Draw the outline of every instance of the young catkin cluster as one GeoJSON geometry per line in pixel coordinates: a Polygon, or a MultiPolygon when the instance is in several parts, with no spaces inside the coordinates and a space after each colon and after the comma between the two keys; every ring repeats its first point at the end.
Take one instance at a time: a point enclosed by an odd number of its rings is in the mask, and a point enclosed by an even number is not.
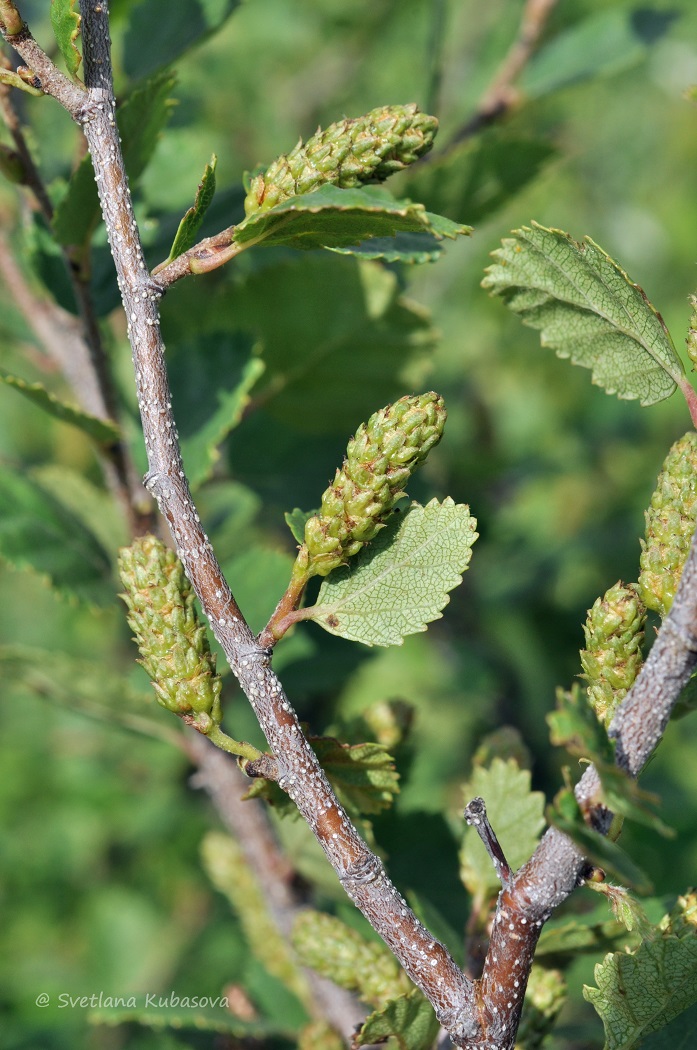
{"type": "Polygon", "coordinates": [[[642,543],[640,561],[639,592],[646,607],[657,612],[663,617],[670,611],[688,553],[697,517],[697,432],[691,431],[674,443],[665,460],[646,514],[646,539],[642,543]]]}
{"type": "Polygon", "coordinates": [[[250,215],[260,210],[264,211],[291,197],[307,193],[326,185],[335,185],[341,188],[354,188],[364,183],[381,181],[410,164],[430,150],[438,127],[437,119],[419,111],[415,104],[380,107],[359,118],[347,119],[332,124],[325,130],[319,129],[305,144],[301,139],[289,154],[281,156],[270,165],[266,172],[253,178],[245,202],[245,215],[250,215]]]}
{"type": "Polygon", "coordinates": [[[587,690],[588,700],[597,717],[607,728],[612,720],[615,710],[631,688],[641,668],[646,609],[639,595],[637,584],[624,585],[619,581],[596,601],[589,612],[584,628],[586,647],[580,654],[587,690]]]}
{"type": "Polygon", "coordinates": [[[406,396],[377,412],[360,428],[348,444],[346,457],[332,484],[323,494],[320,512],[306,521],[304,539],[298,558],[307,576],[325,576],[373,539],[404,492],[404,486],[442,436],[446,415],[443,399],[433,391],[417,396],[406,396]]]}
{"type": "Polygon", "coordinates": [[[215,672],[215,658],[210,651],[205,626],[199,622],[194,603],[194,594],[177,555],[154,536],[147,534],[119,552],[119,572],[126,591],[122,596],[128,608],[128,623],[133,631],[142,657],[140,661],[153,681],[158,700],[163,706],[181,716],[192,716],[198,729],[205,733],[221,722],[221,679],[215,672]]]}

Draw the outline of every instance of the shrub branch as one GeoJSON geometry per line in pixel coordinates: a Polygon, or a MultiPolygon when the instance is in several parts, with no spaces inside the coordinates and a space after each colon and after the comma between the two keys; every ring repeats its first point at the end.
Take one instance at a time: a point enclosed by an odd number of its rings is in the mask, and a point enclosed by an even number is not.
{"type": "MultiPolygon", "coordinates": [[[[504,871],[505,883],[498,900],[482,978],[475,983],[462,973],[446,950],[417,919],[389,880],[382,863],[362,841],[336,798],[270,664],[268,652],[261,648],[240,612],[197,515],[182,464],[165,365],[158,306],[161,289],[148,273],[133,212],[116,128],[106,1],[82,4],[86,90],[71,83],[56,70],[25,28],[11,38],[11,43],[40,80],[44,91],[57,99],[83,128],[93,162],[106,226],[128,323],[149,468],[145,482],[168,522],[187,573],[232,668],[255,711],[277,765],[279,786],[291,797],[318,840],[348,894],[398,958],[408,975],[426,994],[453,1042],[466,1050],[512,1050],[535,947],[544,921],[582,880],[588,865],[580,851],[566,835],[554,828],[548,830],[533,856],[512,878],[504,871]]],[[[676,599],[642,671],[611,723],[620,765],[636,776],[660,739],[679,692],[697,662],[697,549],[694,540],[676,599]]],[[[598,803],[600,779],[591,765],[576,787],[576,796],[591,825],[606,833],[612,816],[598,803]]]]}

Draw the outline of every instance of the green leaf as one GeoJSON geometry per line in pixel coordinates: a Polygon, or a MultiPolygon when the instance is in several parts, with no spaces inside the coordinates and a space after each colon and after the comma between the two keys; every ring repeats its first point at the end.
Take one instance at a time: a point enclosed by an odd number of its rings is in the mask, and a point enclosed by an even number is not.
{"type": "Polygon", "coordinates": [[[697,673],[691,677],[683,688],[676,704],[671,713],[671,718],[677,720],[697,709],[697,673]]]}
{"type": "MultiPolygon", "coordinates": [[[[236,386],[228,390],[222,382],[216,393],[216,406],[204,425],[192,436],[182,440],[182,454],[187,470],[190,485],[193,490],[211,477],[215,464],[219,458],[219,445],[242,420],[244,411],[250,400],[250,391],[264,371],[265,367],[262,360],[252,357],[244,364],[236,386]]],[[[228,383],[230,377],[225,377],[228,383]]]]}
{"type": "MultiPolygon", "coordinates": [[[[391,806],[394,796],[399,792],[399,775],[394,768],[394,759],[382,745],[370,742],[353,745],[343,744],[331,737],[309,737],[309,741],[340,800],[351,816],[378,814],[391,806]]],[[[249,798],[262,797],[284,815],[297,813],[294,805],[288,797],[274,782],[257,780],[244,797],[249,798]]]]}
{"type": "Polygon", "coordinates": [[[68,273],[64,256],[51,228],[42,215],[35,211],[23,228],[23,254],[29,263],[33,271],[53,300],[70,313],[77,315],[78,310],[73,289],[68,273]]]}
{"type": "Polygon", "coordinates": [[[597,801],[602,801],[611,811],[650,827],[666,837],[672,837],[675,833],[663,823],[653,809],[659,801],[656,796],[642,790],[634,779],[614,763],[614,751],[605,731],[592,709],[583,690],[577,684],[569,691],[557,689],[557,709],[546,716],[550,729],[550,739],[553,745],[565,747],[575,757],[593,763],[601,780],[602,796],[597,801]]]}
{"type": "Polygon", "coordinates": [[[615,74],[637,64],[645,57],[649,47],[661,39],[677,16],[675,11],[640,8],[615,7],[597,13],[578,23],[551,40],[534,55],[521,76],[518,86],[530,98],[536,98],[595,76],[615,74]]]}
{"type": "Polygon", "coordinates": [[[384,1008],[370,1015],[354,1039],[354,1046],[359,1047],[385,1041],[391,1035],[396,1039],[399,1050],[430,1050],[441,1028],[431,1005],[419,991],[415,990],[388,1002],[384,1008]]]}
{"type": "Polygon", "coordinates": [[[371,815],[379,813],[391,807],[395,795],[399,792],[399,775],[395,769],[393,756],[381,744],[368,742],[353,745],[343,744],[329,736],[311,739],[312,746],[322,766],[345,806],[351,811],[371,815]]]}
{"type": "Polygon", "coordinates": [[[287,585],[293,563],[290,555],[258,540],[250,545],[242,552],[223,562],[223,571],[235,589],[235,595],[250,625],[255,632],[260,631],[267,622],[280,596],[287,585]]]}
{"type": "Polygon", "coordinates": [[[43,90],[30,84],[17,74],[10,70],[0,69],[0,85],[2,85],[20,90],[34,96],[39,96],[44,94],[43,90]]]}
{"type": "MultiPolygon", "coordinates": [[[[531,777],[529,771],[521,769],[513,759],[505,760],[494,758],[489,769],[477,766],[473,771],[471,780],[464,786],[465,803],[478,796],[485,800],[488,817],[510,866],[513,871],[529,859],[537,845],[540,833],[544,825],[544,795],[530,790],[531,777]]],[[[500,883],[489,857],[474,827],[466,827],[460,854],[460,872],[463,883],[472,895],[486,898],[500,889],[500,883]]]]}
{"type": "Polygon", "coordinates": [[[335,571],[324,579],[311,618],[330,633],[369,645],[401,645],[405,636],[425,630],[428,623],[441,617],[441,611],[449,601],[448,592],[460,584],[471,557],[471,547],[477,538],[476,523],[466,505],[457,505],[449,497],[440,504],[434,499],[424,507],[414,503],[404,514],[395,514],[374,540],[354,558],[349,566],[335,571]]]}
{"type": "Polygon", "coordinates": [[[697,1044],[697,1003],[680,1014],[664,1028],[645,1037],[641,1044],[641,1050],[692,1050],[697,1044]]]}
{"type": "Polygon", "coordinates": [[[264,363],[255,353],[251,338],[247,334],[234,331],[215,331],[191,339],[170,337],[173,325],[167,314],[163,312],[163,328],[167,343],[172,347],[168,354],[168,366],[174,407],[179,423],[183,459],[192,488],[196,488],[209,478],[219,457],[218,446],[241,421],[250,399],[250,391],[264,371],[264,363]]]}
{"type": "Polygon", "coordinates": [[[313,969],[342,988],[356,993],[361,1000],[380,1008],[389,1000],[409,991],[412,986],[406,974],[390,951],[380,942],[367,939],[336,917],[315,910],[302,910],[293,921],[292,942],[302,964],[313,969]]]}
{"type": "Polygon", "coordinates": [[[0,667],[4,668],[8,676],[32,693],[48,702],[87,717],[180,746],[182,738],[179,729],[171,727],[171,720],[154,701],[154,694],[135,689],[129,680],[115,672],[105,673],[105,663],[80,659],[60,651],[47,651],[39,648],[19,645],[0,646],[0,667]]]}
{"type": "Polygon", "coordinates": [[[309,518],[316,514],[317,510],[305,512],[298,508],[294,508],[293,512],[285,512],[284,519],[294,538],[300,544],[304,542],[304,532],[305,524],[309,518]]]}
{"type": "Polygon", "coordinates": [[[96,538],[104,550],[114,556],[119,547],[129,544],[132,540],[120,508],[111,492],[92,483],[85,474],[58,463],[48,463],[32,470],[31,476],[42,488],[78,518],[96,538]]]}
{"type": "Polygon", "coordinates": [[[375,237],[348,248],[338,247],[328,249],[338,254],[353,255],[367,260],[381,259],[387,262],[410,264],[421,264],[437,261],[444,252],[444,242],[429,233],[399,233],[392,237],[375,237]]]}
{"type": "Polygon", "coordinates": [[[39,382],[31,383],[0,369],[0,381],[13,388],[49,414],[80,429],[98,444],[109,447],[120,440],[120,431],[117,425],[110,421],[100,419],[87,413],[60,400],[39,382]]]}
{"type": "Polygon", "coordinates": [[[661,1029],[688,1008],[697,1004],[697,938],[694,923],[686,919],[685,899],[681,899],[677,908],[656,928],[654,937],[644,940],[632,954],[621,952],[608,956],[594,968],[598,988],[584,986],[584,997],[593,1004],[604,1024],[607,1050],[634,1050],[643,1044],[643,1036],[661,1029]]]}
{"type": "Polygon", "coordinates": [[[409,175],[405,190],[408,196],[423,203],[429,210],[456,220],[464,216],[473,224],[479,224],[488,218],[533,180],[558,152],[553,146],[542,140],[513,135],[506,129],[494,128],[449,150],[443,154],[432,156],[427,164],[420,166],[409,175]]]}
{"type": "Polygon", "coordinates": [[[204,868],[213,885],[228,898],[238,918],[249,947],[269,973],[280,981],[306,1005],[310,1006],[311,998],[307,983],[287,942],[280,933],[258,881],[247,860],[240,844],[229,836],[220,832],[208,832],[201,843],[201,855],[204,868]]]}
{"type": "Polygon", "coordinates": [[[76,0],[51,0],[50,15],[52,28],[57,42],[66,64],[68,72],[73,78],[76,76],[82,57],[75,43],[80,31],[80,14],[74,10],[76,0]]]}
{"type": "Polygon", "coordinates": [[[109,558],[92,533],[56,499],[22,472],[2,466],[0,470],[0,558],[19,569],[32,570],[48,578],[57,591],[92,604],[110,604],[113,600],[112,566],[109,558]]]}
{"type": "Polygon", "coordinates": [[[407,200],[397,201],[382,188],[342,189],[328,185],[313,192],[293,197],[266,211],[254,213],[235,229],[234,240],[240,247],[281,245],[304,250],[322,248],[351,249],[370,238],[390,238],[399,233],[426,233],[437,241],[469,234],[472,228],[456,224],[442,217],[429,214],[422,205],[407,200]]]}
{"type": "Polygon", "coordinates": [[[627,884],[641,894],[650,893],[652,888],[650,881],[646,876],[622,849],[615,843],[591,828],[586,824],[574,795],[570,789],[563,789],[557,795],[552,806],[547,807],[546,814],[548,822],[569,836],[582,851],[585,857],[592,863],[600,867],[608,874],[627,884]]]}
{"type": "Polygon", "coordinates": [[[128,27],[124,44],[124,68],[129,77],[136,79],[152,73],[161,67],[170,65],[186,52],[200,43],[222,26],[239,4],[240,0],[189,0],[181,17],[171,18],[171,0],[142,0],[129,15],[128,27]]]}
{"type": "Polygon", "coordinates": [[[217,156],[213,154],[210,162],[206,165],[198,187],[193,206],[186,212],[180,223],[167,259],[167,264],[191,248],[194,244],[206,213],[214,197],[216,186],[216,179],[215,172],[217,164],[217,156]]]}
{"type": "MultiPolygon", "coordinates": [[[[378,405],[389,403],[416,385],[412,375],[425,367],[437,337],[427,310],[402,297],[397,275],[376,263],[328,255],[295,253],[257,271],[230,288],[230,294],[221,305],[220,327],[237,326],[252,332],[260,341],[260,353],[268,369],[256,395],[265,412],[294,431],[323,435],[340,434],[344,449],[347,436],[355,431],[356,420],[367,419],[378,405]]],[[[274,463],[282,455],[277,436],[269,441],[274,463]]],[[[258,435],[253,445],[260,448],[258,435]]]]}
{"type": "MultiPolygon", "coordinates": [[[[121,138],[126,170],[132,188],[142,174],[154,152],[161,132],[168,121],[174,103],[170,97],[176,80],[173,74],[164,72],[153,77],[134,89],[117,110],[116,118],[121,138]]],[[[91,159],[88,154],[83,159],[70,179],[66,194],[55,209],[51,226],[60,244],[77,246],[85,250],[101,218],[101,214],[91,159]]]]}
{"type": "Polygon", "coordinates": [[[541,345],[553,348],[559,356],[592,370],[592,382],[625,399],[639,399],[642,405],[651,405],[668,397],[683,379],[684,370],[662,319],[641,290],[610,257],[587,237],[582,245],[575,242],[564,232],[534,225],[514,231],[514,239],[504,239],[502,248],[492,253],[496,262],[487,269],[482,285],[503,298],[507,306],[520,316],[523,323],[541,331],[541,345]]]}
{"type": "Polygon", "coordinates": [[[542,933],[536,949],[535,958],[565,956],[570,962],[578,954],[595,954],[612,949],[622,950],[628,941],[626,926],[615,920],[587,923],[583,915],[570,920],[562,920],[556,925],[547,925],[542,933]]]}

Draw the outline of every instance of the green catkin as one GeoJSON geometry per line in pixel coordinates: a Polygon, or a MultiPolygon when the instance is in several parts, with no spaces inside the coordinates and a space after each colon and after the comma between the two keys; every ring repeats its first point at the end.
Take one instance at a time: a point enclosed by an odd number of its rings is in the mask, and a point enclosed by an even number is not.
{"type": "Polygon", "coordinates": [[[300,913],[293,924],[292,943],[302,963],[347,990],[356,992],[360,999],[379,1009],[389,1000],[410,992],[414,987],[393,955],[382,943],[367,940],[333,916],[308,909],[300,913]]]}
{"type": "Polygon", "coordinates": [[[194,602],[194,594],[178,556],[154,536],[147,534],[119,552],[119,572],[126,592],[122,596],[128,608],[128,623],[133,631],[142,657],[140,661],[151,678],[160,704],[178,715],[191,717],[199,730],[206,733],[221,722],[221,679],[215,672],[215,657],[211,654],[204,625],[199,622],[194,602]]]}
{"type": "Polygon", "coordinates": [[[245,202],[245,215],[267,210],[286,199],[313,191],[324,185],[335,185],[341,188],[354,188],[368,182],[381,181],[412,163],[431,149],[438,126],[436,118],[420,112],[415,104],[380,107],[361,117],[336,122],[324,130],[320,129],[305,143],[300,140],[289,154],[281,156],[270,165],[266,172],[253,178],[245,202]]]}
{"type": "Polygon", "coordinates": [[[646,607],[657,612],[663,617],[670,611],[688,553],[697,517],[697,432],[691,431],[674,443],[666,457],[646,514],[646,539],[642,543],[640,561],[639,592],[646,607]]]}
{"type": "Polygon", "coordinates": [[[580,654],[589,702],[599,720],[608,728],[616,709],[631,688],[641,668],[646,611],[636,584],[624,585],[619,581],[596,601],[588,614],[584,629],[586,647],[580,654]]]}
{"type": "Polygon", "coordinates": [[[417,396],[407,396],[377,412],[360,428],[349,443],[343,466],[323,495],[320,511],[306,522],[303,542],[296,564],[305,576],[326,575],[356,553],[377,534],[399,499],[404,496],[404,486],[442,436],[446,415],[443,399],[433,391],[417,396]]]}
{"type": "Polygon", "coordinates": [[[554,1026],[567,997],[567,986],[562,972],[557,969],[547,969],[535,965],[531,971],[526,992],[522,1017],[516,1040],[516,1050],[538,1050],[543,1044],[547,1036],[554,1026]]]}

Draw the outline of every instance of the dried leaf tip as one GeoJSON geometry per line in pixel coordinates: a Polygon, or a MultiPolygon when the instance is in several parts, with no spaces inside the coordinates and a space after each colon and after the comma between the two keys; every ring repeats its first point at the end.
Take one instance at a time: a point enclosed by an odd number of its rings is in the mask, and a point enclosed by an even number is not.
{"type": "Polygon", "coordinates": [[[359,118],[345,119],[332,124],[324,130],[320,129],[304,144],[301,139],[291,152],[276,159],[264,174],[253,177],[245,202],[245,215],[267,210],[286,199],[313,191],[324,185],[335,185],[341,188],[354,188],[368,182],[381,181],[412,163],[431,149],[438,126],[437,118],[420,112],[415,104],[380,107],[359,118]]]}
{"type": "Polygon", "coordinates": [[[475,827],[492,861],[496,872],[504,888],[510,885],[513,878],[513,874],[494,831],[488,819],[484,800],[480,797],[476,797],[467,804],[464,813],[467,824],[475,827]]]}
{"type": "Polygon", "coordinates": [[[159,701],[162,705],[180,716],[188,716],[197,729],[206,734],[221,723],[221,679],[215,672],[215,657],[211,654],[204,625],[199,622],[194,602],[194,593],[176,554],[154,536],[147,534],[119,552],[119,570],[125,592],[122,596],[129,610],[128,623],[133,631],[142,657],[140,661],[151,678],[159,701]]]}

